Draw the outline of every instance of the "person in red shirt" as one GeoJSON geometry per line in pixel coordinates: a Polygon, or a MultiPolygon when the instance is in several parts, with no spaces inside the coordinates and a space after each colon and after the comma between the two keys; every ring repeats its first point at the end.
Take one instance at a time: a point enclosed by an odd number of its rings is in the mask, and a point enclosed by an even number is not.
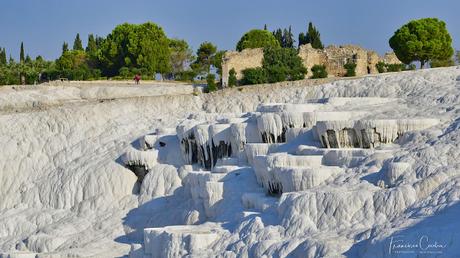
{"type": "Polygon", "coordinates": [[[141,75],[140,74],[136,74],[134,78],[135,83],[138,84],[139,84],[141,79],[141,75]]]}

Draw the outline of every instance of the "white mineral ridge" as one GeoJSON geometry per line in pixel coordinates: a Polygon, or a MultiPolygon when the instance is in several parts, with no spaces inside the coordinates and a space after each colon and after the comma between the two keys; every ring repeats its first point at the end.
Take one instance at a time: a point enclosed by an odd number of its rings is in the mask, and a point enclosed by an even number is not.
{"type": "Polygon", "coordinates": [[[215,229],[211,224],[196,226],[186,225],[188,226],[172,226],[160,228],[145,228],[144,233],[145,253],[153,258],[169,258],[189,256],[201,257],[205,257],[212,254],[212,252],[209,248],[211,244],[224,234],[218,225],[215,229]]]}
{"type": "MultiPolygon", "coordinates": [[[[195,96],[193,85],[153,84],[136,86],[116,83],[48,85],[0,88],[0,251],[0,257],[301,257],[432,257],[425,253],[393,255],[389,249],[391,239],[401,239],[408,243],[428,240],[437,257],[460,257],[460,224],[458,219],[460,194],[460,69],[453,67],[385,74],[337,81],[317,86],[250,86],[241,91],[233,89],[195,96]],[[377,146],[373,149],[323,149],[319,135],[345,127],[358,130],[373,127],[391,143],[377,146]],[[217,160],[211,172],[196,164],[189,164],[194,153],[184,154],[186,143],[192,145],[189,137],[196,132],[194,141],[204,145],[223,142],[232,147],[232,156],[217,160]],[[141,184],[125,164],[142,165],[149,171],[141,184]],[[279,137],[283,133],[287,142],[262,143],[263,132],[279,137]],[[283,192],[280,196],[267,195],[267,185],[273,182],[282,186],[283,192]]],[[[216,151],[202,150],[202,154],[215,159],[216,151]]]]}
{"type": "Polygon", "coordinates": [[[149,172],[144,178],[141,186],[139,198],[140,203],[144,203],[152,199],[160,197],[172,195],[176,189],[182,186],[182,181],[179,176],[177,170],[174,166],[165,164],[157,164],[149,170],[149,172]]]}
{"type": "Polygon", "coordinates": [[[148,170],[153,168],[157,163],[158,157],[158,151],[156,150],[149,150],[143,151],[135,149],[129,149],[126,153],[122,158],[122,160],[125,165],[135,166],[139,166],[143,167],[148,170]]]}

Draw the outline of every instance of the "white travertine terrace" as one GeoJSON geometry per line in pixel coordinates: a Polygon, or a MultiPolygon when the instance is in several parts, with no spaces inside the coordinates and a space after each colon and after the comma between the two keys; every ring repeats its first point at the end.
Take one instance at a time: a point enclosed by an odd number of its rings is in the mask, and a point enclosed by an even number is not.
{"type": "MultiPolygon", "coordinates": [[[[31,104],[39,91],[0,93],[0,99],[10,98],[7,103],[17,103],[18,112],[2,111],[0,121],[1,146],[0,162],[0,257],[228,257],[388,257],[388,240],[404,234],[409,242],[425,234],[433,241],[447,245],[442,252],[443,257],[458,257],[460,224],[458,219],[460,196],[460,121],[460,69],[452,68],[388,74],[333,82],[315,86],[250,86],[241,91],[233,89],[195,96],[191,93],[127,99],[122,87],[116,90],[124,98],[103,102],[91,101],[53,106],[31,112],[19,109],[26,97],[31,104]]],[[[64,96],[67,89],[63,86],[58,91],[64,96]]],[[[139,87],[130,91],[142,94],[139,87]]]]}

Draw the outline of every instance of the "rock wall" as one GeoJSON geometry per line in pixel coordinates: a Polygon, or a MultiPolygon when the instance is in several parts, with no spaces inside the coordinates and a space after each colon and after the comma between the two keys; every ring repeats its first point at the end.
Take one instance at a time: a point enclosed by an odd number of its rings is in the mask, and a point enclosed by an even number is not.
{"type": "Polygon", "coordinates": [[[232,68],[235,69],[237,78],[238,80],[242,79],[242,71],[249,68],[254,68],[262,66],[263,56],[263,49],[259,48],[260,49],[245,49],[241,52],[235,51],[229,51],[224,55],[222,65],[222,84],[225,88],[228,84],[229,73],[232,68]]]}
{"type": "MultiPolygon", "coordinates": [[[[317,64],[326,66],[329,77],[340,77],[345,75],[346,71],[343,66],[347,63],[351,62],[356,64],[356,75],[359,76],[378,73],[375,65],[379,62],[384,62],[390,64],[401,63],[393,52],[387,53],[383,56],[380,56],[374,51],[367,50],[359,46],[353,45],[334,46],[334,45],[329,46],[324,49],[315,49],[309,44],[300,46],[298,55],[302,60],[304,65],[308,70],[308,74],[311,75],[311,68],[317,64]]],[[[242,70],[249,68],[261,67],[263,59],[263,49],[246,49],[241,52],[235,51],[230,51],[225,54],[222,65],[222,83],[224,87],[228,86],[229,71],[233,68],[237,74],[237,80],[242,79],[242,70]]]]}
{"type": "Polygon", "coordinates": [[[308,44],[300,46],[299,51],[299,56],[302,60],[304,65],[308,70],[309,74],[311,72],[311,68],[316,64],[322,65],[326,65],[328,60],[325,52],[319,49],[316,49],[311,46],[311,44],[308,44]]]}

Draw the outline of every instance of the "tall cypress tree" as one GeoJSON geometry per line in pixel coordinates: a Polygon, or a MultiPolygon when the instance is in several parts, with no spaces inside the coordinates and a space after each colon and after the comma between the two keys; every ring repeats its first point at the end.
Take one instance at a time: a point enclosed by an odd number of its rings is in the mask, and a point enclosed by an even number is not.
{"type": "Polygon", "coordinates": [[[82,51],[84,50],[83,48],[82,41],[81,41],[79,33],[77,33],[77,34],[74,41],[73,46],[73,50],[78,50],[82,51]]]}
{"type": "Polygon", "coordinates": [[[309,22],[308,29],[306,34],[302,33],[299,34],[299,47],[302,45],[307,44],[311,44],[313,48],[319,49],[323,49],[324,47],[321,41],[319,31],[315,28],[317,27],[313,26],[312,22],[309,22]]]}
{"type": "Polygon", "coordinates": [[[69,50],[68,47],[68,43],[66,42],[64,42],[62,46],[62,54],[63,54],[69,50]]]}
{"type": "Polygon", "coordinates": [[[301,46],[309,43],[307,39],[307,37],[305,33],[301,32],[298,37],[299,47],[301,46]]]}
{"type": "Polygon", "coordinates": [[[294,44],[295,40],[294,41],[293,36],[291,26],[289,26],[289,29],[284,29],[282,40],[283,42],[282,47],[285,48],[294,48],[294,44]]]}
{"type": "Polygon", "coordinates": [[[277,40],[279,41],[281,47],[282,45],[283,47],[284,42],[283,41],[283,32],[280,28],[276,30],[272,32],[272,33],[277,40]]]}
{"type": "Polygon", "coordinates": [[[98,47],[98,50],[101,45],[104,39],[105,38],[96,35],[95,38],[97,49],[98,47]]]}
{"type": "Polygon", "coordinates": [[[0,65],[7,65],[6,49],[4,47],[2,50],[1,48],[0,55],[0,65]]]}
{"type": "Polygon", "coordinates": [[[307,35],[309,39],[309,41],[312,45],[313,48],[319,49],[323,49],[324,47],[322,43],[320,38],[320,34],[318,30],[313,26],[311,22],[310,21],[308,29],[308,33],[307,35]]]}
{"type": "Polygon", "coordinates": [[[267,28],[267,24],[264,25],[264,30],[269,30],[267,28]]]}
{"type": "Polygon", "coordinates": [[[20,53],[20,63],[24,63],[25,59],[25,55],[24,46],[23,42],[21,42],[20,53]]]}
{"type": "Polygon", "coordinates": [[[90,55],[95,55],[98,46],[97,45],[96,40],[93,34],[89,34],[88,37],[88,43],[86,48],[86,52],[90,55]]]}

